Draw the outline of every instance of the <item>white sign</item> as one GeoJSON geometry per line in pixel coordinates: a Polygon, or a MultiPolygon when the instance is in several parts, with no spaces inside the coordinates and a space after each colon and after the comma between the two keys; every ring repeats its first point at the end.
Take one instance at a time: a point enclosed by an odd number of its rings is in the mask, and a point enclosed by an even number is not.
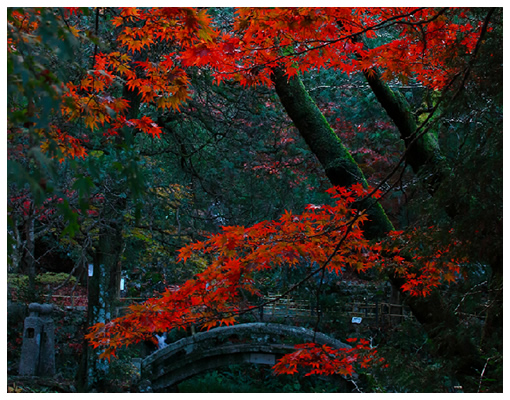
{"type": "Polygon", "coordinates": [[[122,291],[124,290],[125,280],[124,278],[121,278],[120,283],[120,290],[122,291]]]}
{"type": "Polygon", "coordinates": [[[93,264],[88,264],[88,275],[89,277],[93,276],[93,264]]]}
{"type": "Polygon", "coordinates": [[[360,324],[362,322],[362,318],[360,317],[352,317],[351,323],[360,324]]]}

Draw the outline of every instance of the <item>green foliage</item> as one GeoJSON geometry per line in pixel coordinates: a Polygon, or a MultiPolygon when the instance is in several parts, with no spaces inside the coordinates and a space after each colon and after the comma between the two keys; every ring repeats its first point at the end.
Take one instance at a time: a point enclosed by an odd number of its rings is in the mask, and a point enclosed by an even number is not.
{"type": "Polygon", "coordinates": [[[25,24],[38,23],[36,34],[32,34],[18,27],[13,16],[14,11],[24,12],[24,9],[8,8],[7,18],[8,24],[8,38],[18,41],[23,45],[7,53],[7,68],[9,76],[7,88],[8,92],[8,99],[12,104],[25,105],[29,102],[33,102],[34,109],[41,110],[40,114],[36,117],[28,114],[26,108],[8,108],[8,118],[10,123],[16,124],[28,122],[33,123],[39,128],[45,128],[50,121],[50,117],[60,104],[62,92],[58,85],[66,76],[65,72],[76,59],[78,41],[63,20],[57,17],[63,11],[52,8],[39,8],[39,15],[32,13],[28,14],[29,21],[25,21],[25,24]]]}
{"type": "Polygon", "coordinates": [[[134,389],[136,382],[140,381],[140,375],[139,368],[134,364],[133,364],[129,358],[120,358],[112,361],[109,366],[108,383],[109,387],[107,391],[111,392],[126,393],[134,389]]]}
{"type": "MultiPolygon", "coordinates": [[[[35,280],[37,285],[55,287],[62,284],[67,280],[69,285],[74,285],[77,279],[73,276],[71,276],[67,273],[59,273],[47,272],[47,273],[36,275],[35,280]]],[[[28,288],[28,281],[29,279],[27,275],[11,273],[8,273],[7,280],[8,287],[12,294],[19,295],[25,292],[28,288]]]]}
{"type": "Polygon", "coordinates": [[[18,187],[23,188],[25,184],[30,188],[38,205],[51,191],[50,178],[54,178],[54,165],[41,153],[36,144],[44,139],[34,130],[47,128],[52,121],[52,117],[60,106],[62,99],[62,91],[60,84],[64,77],[62,65],[69,65],[69,61],[73,59],[77,45],[76,40],[62,20],[55,17],[59,11],[51,8],[42,8],[39,15],[31,14],[27,17],[33,19],[24,23],[39,22],[39,28],[36,34],[26,32],[18,27],[12,14],[15,8],[8,8],[8,38],[21,43],[19,47],[7,52],[8,89],[8,130],[18,131],[22,126],[23,136],[28,138],[31,147],[27,155],[31,163],[37,164],[40,168],[33,168],[33,165],[19,162],[11,158],[8,162],[9,183],[17,183],[18,187]],[[47,189],[39,184],[42,178],[48,181],[47,189]]]}
{"type": "Polygon", "coordinates": [[[453,391],[454,383],[453,379],[454,375],[445,363],[433,355],[431,344],[423,330],[415,321],[409,321],[392,330],[386,331],[380,331],[377,339],[378,352],[387,362],[388,368],[371,371],[362,377],[368,386],[367,391],[402,392],[410,392],[441,393],[453,391]]]}
{"type": "Polygon", "coordinates": [[[234,365],[198,375],[178,385],[179,392],[184,393],[261,393],[334,393],[346,391],[346,383],[340,380],[333,380],[324,378],[310,377],[305,377],[297,375],[274,375],[270,367],[261,365],[234,365]]]}

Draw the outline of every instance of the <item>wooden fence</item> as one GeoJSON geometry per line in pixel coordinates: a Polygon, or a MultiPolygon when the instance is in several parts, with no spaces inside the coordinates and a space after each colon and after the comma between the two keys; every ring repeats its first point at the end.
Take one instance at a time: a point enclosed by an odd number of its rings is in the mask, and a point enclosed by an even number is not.
{"type": "Polygon", "coordinates": [[[387,302],[379,302],[378,300],[359,302],[355,301],[328,307],[318,308],[308,301],[300,300],[295,300],[287,296],[278,298],[278,295],[269,295],[264,298],[264,306],[261,306],[260,311],[261,319],[267,320],[316,317],[318,312],[326,316],[347,317],[351,319],[353,317],[358,317],[370,324],[398,323],[413,316],[407,306],[399,304],[394,304],[387,302]]]}

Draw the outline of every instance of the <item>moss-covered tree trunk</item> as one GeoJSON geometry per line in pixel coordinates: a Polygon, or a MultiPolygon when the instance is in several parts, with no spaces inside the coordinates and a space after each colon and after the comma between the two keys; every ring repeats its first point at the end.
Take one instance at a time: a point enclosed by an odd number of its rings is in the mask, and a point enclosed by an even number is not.
{"type": "Polygon", "coordinates": [[[437,140],[434,134],[430,132],[425,132],[422,136],[417,132],[418,126],[416,121],[416,117],[411,107],[403,95],[398,91],[392,90],[386,82],[381,79],[378,73],[374,70],[369,70],[364,74],[368,83],[379,102],[400,132],[400,137],[404,141],[406,149],[406,161],[412,168],[415,173],[421,176],[428,191],[433,194],[437,189],[438,185],[446,179],[450,174],[450,170],[444,156],[442,154],[437,140]]]}
{"type": "MultiPolygon", "coordinates": [[[[361,183],[367,187],[367,182],[362,171],[331,127],[306,90],[300,79],[296,78],[288,81],[280,70],[274,70],[274,80],[276,91],[285,109],[304,139],[323,167],[326,175],[333,185],[344,186],[349,186],[356,183],[361,183]]],[[[368,237],[380,237],[394,229],[381,206],[377,202],[368,209],[369,204],[364,203],[360,208],[367,208],[370,220],[365,226],[365,231],[368,237]]]]}
{"type": "MultiPolygon", "coordinates": [[[[286,111],[305,140],[324,168],[327,176],[333,185],[350,185],[358,182],[367,183],[362,172],[305,89],[304,85],[298,77],[288,80],[280,70],[275,70],[273,77],[276,91],[286,111]]],[[[390,274],[389,278],[394,286],[398,288],[404,301],[408,304],[417,320],[421,323],[430,338],[434,341],[437,352],[451,361],[459,379],[468,388],[472,377],[478,375],[479,360],[477,348],[472,344],[469,338],[460,336],[456,316],[446,305],[439,292],[435,291],[429,296],[425,298],[412,297],[400,289],[404,282],[390,274]]],[[[370,221],[365,225],[365,236],[370,239],[379,239],[394,228],[381,207],[378,203],[369,210],[370,221]]],[[[422,161],[427,162],[429,157],[423,157],[422,161]]]]}

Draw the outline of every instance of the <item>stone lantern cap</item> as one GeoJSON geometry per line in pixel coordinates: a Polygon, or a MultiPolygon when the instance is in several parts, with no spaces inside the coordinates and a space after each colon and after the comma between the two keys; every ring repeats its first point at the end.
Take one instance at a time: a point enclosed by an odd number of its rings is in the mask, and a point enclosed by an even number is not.
{"type": "Polygon", "coordinates": [[[49,304],[30,303],[29,307],[30,317],[36,317],[40,316],[49,317],[53,311],[53,305],[49,304]]]}

